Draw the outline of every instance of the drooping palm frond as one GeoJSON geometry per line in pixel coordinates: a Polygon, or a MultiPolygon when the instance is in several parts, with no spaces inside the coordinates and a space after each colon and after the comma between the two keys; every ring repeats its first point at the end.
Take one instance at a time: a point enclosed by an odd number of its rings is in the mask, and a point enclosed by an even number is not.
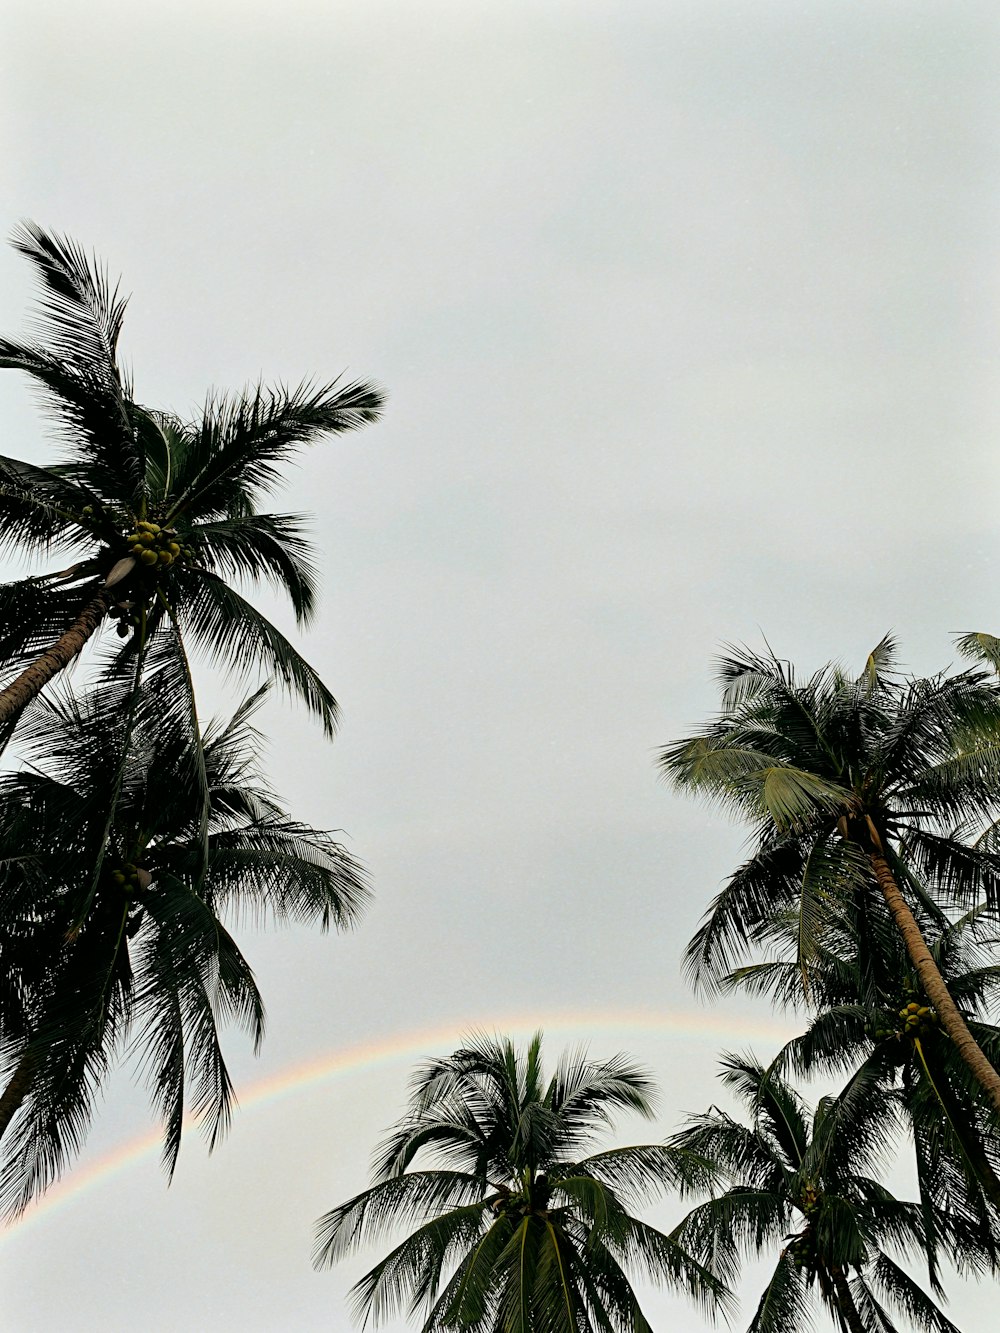
{"type": "Polygon", "coordinates": [[[895,1307],[907,1320],[906,1328],[934,1333],[962,1333],[957,1327],[938,1307],[906,1272],[887,1255],[880,1254],[866,1278],[856,1278],[850,1285],[859,1309],[863,1314],[881,1316],[884,1322],[886,1318],[883,1302],[895,1307]],[[877,1305],[872,1295],[877,1291],[882,1299],[877,1305]]]}
{"type": "Polygon", "coordinates": [[[209,654],[225,666],[240,674],[260,670],[272,673],[288,691],[298,697],[320,720],[326,733],[331,736],[337,727],[338,703],[317,673],[282,634],[262,614],[219,578],[204,572],[197,576],[191,571],[179,576],[182,595],[175,609],[184,633],[190,632],[209,654]]]}
{"type": "Polygon", "coordinates": [[[960,653],[967,658],[988,665],[995,671],[1000,672],[1000,638],[991,634],[979,632],[969,632],[956,637],[956,645],[960,653]]]}
{"type": "Polygon", "coordinates": [[[747,1333],[788,1333],[792,1330],[809,1327],[809,1296],[802,1272],[786,1251],[779,1256],[777,1264],[763,1291],[751,1322],[748,1326],[747,1333]]]}
{"type": "Polygon", "coordinates": [[[317,570],[310,546],[303,536],[303,522],[297,515],[251,514],[203,523],[198,526],[199,564],[224,578],[237,578],[253,582],[265,579],[290,598],[298,624],[307,625],[315,612],[317,570]]]}
{"type": "Polygon", "coordinates": [[[83,561],[97,549],[91,524],[87,522],[83,510],[98,503],[100,498],[91,491],[75,483],[56,469],[47,469],[10,457],[0,457],[0,546],[6,549],[46,555],[51,551],[71,549],[81,551],[83,561]]]}

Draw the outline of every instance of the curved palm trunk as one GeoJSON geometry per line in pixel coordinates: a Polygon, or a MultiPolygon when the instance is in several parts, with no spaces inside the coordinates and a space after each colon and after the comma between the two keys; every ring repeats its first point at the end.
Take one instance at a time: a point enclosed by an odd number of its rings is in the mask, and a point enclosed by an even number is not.
{"type": "Polygon", "coordinates": [[[16,1066],[6,1087],[0,1097],[0,1139],[6,1131],[11,1121],[30,1091],[35,1076],[35,1060],[26,1053],[16,1066]]]}
{"type": "Polygon", "coordinates": [[[24,709],[58,673],[77,657],[107,615],[110,603],[110,593],[102,590],[85,606],[77,618],[54,643],[12,681],[0,691],[0,735],[9,730],[24,709]]]}
{"type": "Polygon", "coordinates": [[[959,1055],[986,1093],[996,1110],[1000,1113],[1000,1076],[974,1038],[953,1000],[945,982],[925,942],[919,927],[896,881],[888,862],[880,850],[869,849],[868,854],[873,873],[913,964],[925,993],[936,1010],[942,1027],[954,1043],[959,1055]]]}

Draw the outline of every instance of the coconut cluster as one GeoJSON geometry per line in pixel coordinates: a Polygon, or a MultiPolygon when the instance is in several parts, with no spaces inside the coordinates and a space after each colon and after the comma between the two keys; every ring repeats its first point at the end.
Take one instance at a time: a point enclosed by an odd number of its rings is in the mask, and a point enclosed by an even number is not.
{"type": "Polygon", "coordinates": [[[804,1269],[810,1269],[816,1266],[816,1249],[815,1238],[811,1227],[805,1231],[798,1234],[788,1248],[788,1254],[797,1267],[804,1269]]]}
{"type": "Polygon", "coordinates": [[[925,1033],[938,1024],[938,1016],[935,1009],[915,1001],[911,1001],[900,1009],[895,1017],[899,1020],[893,1027],[874,1027],[869,1030],[869,1035],[878,1041],[906,1037],[916,1037],[925,1033]]]}
{"type": "Polygon", "coordinates": [[[180,559],[189,558],[194,554],[192,548],[184,546],[178,541],[176,531],[171,528],[164,528],[152,521],[141,520],[136,523],[134,531],[128,535],[127,542],[131,554],[143,565],[150,568],[157,566],[168,567],[180,559]]]}
{"type": "Polygon", "coordinates": [[[110,618],[118,621],[117,633],[120,638],[126,638],[133,628],[137,628],[140,623],[140,616],[139,609],[136,603],[130,600],[123,600],[111,608],[108,614],[110,618]]]}
{"type": "Polygon", "coordinates": [[[141,879],[139,867],[132,863],[126,862],[121,866],[111,871],[110,877],[113,883],[119,887],[123,893],[129,896],[133,895],[141,886],[141,879]]]}
{"type": "Polygon", "coordinates": [[[916,1002],[911,1002],[898,1011],[898,1017],[903,1023],[903,1035],[917,1036],[925,1032],[938,1021],[936,1011],[929,1006],[920,1004],[916,1002]]]}
{"type": "Polygon", "coordinates": [[[820,1202],[820,1192],[813,1183],[807,1183],[803,1188],[801,1193],[800,1202],[803,1212],[807,1215],[811,1215],[818,1210],[820,1202]]]}

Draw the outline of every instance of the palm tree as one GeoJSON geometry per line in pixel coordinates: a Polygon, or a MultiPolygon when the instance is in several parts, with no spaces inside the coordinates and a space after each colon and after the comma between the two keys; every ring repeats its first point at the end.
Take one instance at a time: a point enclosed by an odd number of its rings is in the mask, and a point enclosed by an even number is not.
{"type": "MultiPolygon", "coordinates": [[[[846,903],[817,936],[810,965],[808,993],[804,993],[798,959],[798,920],[789,912],[772,923],[768,960],[741,966],[721,981],[724,989],[771,996],[778,1004],[811,1012],[808,1030],[784,1045],[771,1070],[807,1075],[844,1075],[864,1068],[896,1093],[895,1109],[902,1115],[912,1139],[919,1195],[969,1219],[1000,1256],[1000,1119],[937,1022],[882,899],[860,899],[861,915],[854,916],[846,903]]],[[[980,904],[943,927],[923,914],[916,912],[932,954],[971,1031],[994,1064],[1000,1059],[1000,1028],[989,1021],[989,1011],[1000,990],[995,917],[980,904]]],[[[929,1262],[935,1263],[934,1235],[927,1234],[929,1262]]]]}
{"type": "Polygon", "coordinates": [[[232,1111],[232,1086],[220,1046],[219,1023],[235,1021],[260,1045],[265,1010],[249,966],[224,921],[242,916],[347,927],[357,919],[368,894],[362,869],[332,837],[290,818],[258,776],[259,737],[251,722],[265,691],[248,698],[226,725],[211,726],[197,744],[191,737],[182,685],[184,662],[165,635],[140,686],[122,680],[85,696],[35,700],[24,715],[20,737],[26,766],[0,780],[0,1056],[9,1079],[0,1104],[5,1135],[0,1207],[15,1214],[58,1175],[87,1132],[97,1091],[112,1063],[128,1050],[136,1053],[164,1127],[164,1164],[172,1171],[179,1150],[185,1104],[200,1117],[211,1147],[224,1131],[232,1111]],[[193,770],[202,769],[207,808],[193,770]]]}
{"type": "Polygon", "coordinates": [[[857,679],[830,665],[799,683],[790,665],[746,651],[734,652],[721,662],[723,694],[721,715],[695,736],[664,749],[659,763],[678,787],[704,793],[748,819],[757,830],[754,852],[711,903],[706,920],[688,947],[687,961],[697,980],[710,985],[736,962],[748,943],[764,937],[775,915],[792,907],[798,915],[798,962],[806,985],[818,931],[840,903],[880,892],[925,994],[962,1059],[1000,1112],[1000,1076],[976,1041],[952,997],[920,929],[914,908],[943,922],[941,902],[967,907],[985,899],[994,907],[1000,902],[1000,857],[987,846],[970,844],[965,835],[991,828],[1000,813],[1000,688],[979,670],[925,679],[904,679],[894,670],[894,645],[888,637],[877,646],[857,679]]]}
{"type": "Polygon", "coordinates": [[[647,1074],[622,1055],[598,1064],[575,1052],[564,1056],[551,1080],[543,1076],[540,1032],[523,1051],[506,1039],[477,1036],[447,1059],[428,1062],[414,1077],[408,1111],[376,1152],[373,1186],[326,1214],[317,1225],[316,1267],[329,1265],[364,1241],[379,1241],[392,1226],[422,1223],[352,1289],[357,1312],[376,1321],[407,1306],[413,1316],[422,1310],[423,1333],[449,1329],[489,1333],[651,1333],[623,1265],[634,1265],[654,1279],[679,1285],[704,1304],[715,1307],[726,1303],[724,1286],[667,1237],[627,1211],[662,1187],[667,1154],[658,1145],[611,1149],[580,1158],[617,1109],[650,1115],[651,1084],[647,1074]],[[427,1152],[427,1165],[415,1166],[415,1158],[427,1152]]]}
{"type": "Polygon", "coordinates": [[[45,468],[0,456],[0,541],[28,553],[70,552],[72,563],[64,570],[15,582],[0,589],[0,660],[15,676],[0,692],[0,737],[10,729],[28,702],[75,657],[99,628],[114,619],[127,647],[139,652],[167,625],[180,637],[189,630],[217,660],[240,671],[262,667],[303,699],[331,733],[336,721],[336,703],[328,688],[280,632],[230,585],[230,580],[268,581],[289,598],[299,624],[306,624],[315,610],[315,568],[299,517],[259,511],[259,503],[280,481],[282,465],[303,445],[323,435],[352,430],[377,419],[383,395],[366,382],[252,390],[236,397],[210,396],[201,418],[190,422],[137,405],[116,356],[126,301],[77,245],[26,223],[16,232],[14,244],[34,263],[43,284],[38,343],[0,339],[0,366],[26,371],[42,389],[55,414],[66,455],[60,464],[45,468]]]}
{"type": "MultiPolygon", "coordinates": [[[[949,1243],[957,1266],[977,1272],[992,1265],[996,1254],[972,1225],[940,1208],[897,1200],[874,1175],[886,1151],[886,1127],[895,1099],[869,1070],[856,1074],[839,1097],[821,1097],[811,1121],[799,1096],[773,1071],[767,1071],[752,1058],[729,1055],[722,1062],[722,1080],[740,1098],[752,1116],[749,1126],[715,1108],[695,1118],[667,1143],[683,1193],[703,1194],[706,1169],[716,1173],[713,1197],[695,1207],[670,1234],[726,1282],[736,1280],[743,1256],[780,1252],[746,1333],[791,1333],[809,1326],[812,1289],[844,1333],[895,1333],[892,1308],[907,1320],[906,1328],[959,1333],[934,1302],[891,1256],[923,1252],[929,1228],[949,1243]]],[[[936,1295],[943,1294],[932,1268],[931,1283],[936,1295]]]]}

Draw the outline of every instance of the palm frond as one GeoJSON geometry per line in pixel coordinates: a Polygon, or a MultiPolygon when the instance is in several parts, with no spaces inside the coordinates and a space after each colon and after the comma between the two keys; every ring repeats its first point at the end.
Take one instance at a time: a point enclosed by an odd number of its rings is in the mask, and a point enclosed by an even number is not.
{"type": "Polygon", "coordinates": [[[318,675],[289,642],[267,619],[220,579],[206,572],[195,578],[190,573],[179,577],[184,594],[176,609],[182,628],[189,627],[212,656],[233,670],[243,673],[259,669],[271,672],[288,691],[302,700],[308,709],[319,718],[327,735],[332,736],[337,726],[338,707],[335,699],[318,675]]]}
{"type": "Polygon", "coordinates": [[[868,1280],[885,1301],[889,1302],[905,1316],[908,1328],[934,1333],[961,1333],[958,1329],[907,1273],[884,1254],[879,1254],[873,1266],[868,1280]]]}
{"type": "Polygon", "coordinates": [[[303,535],[302,520],[292,515],[249,513],[226,519],[198,524],[196,531],[199,563],[225,578],[234,577],[252,581],[266,580],[290,598],[299,625],[307,625],[315,612],[317,571],[308,542],[303,535]]]}
{"type": "Polygon", "coordinates": [[[353,430],[378,419],[384,396],[374,385],[359,381],[343,384],[336,382],[318,387],[305,383],[293,390],[260,386],[234,398],[219,396],[209,399],[200,425],[188,429],[187,449],[175,480],[171,518],[184,514],[201,520],[254,510],[259,497],[274,490],[281,480],[281,469],[302,446],[322,436],[353,430]]]}
{"type": "Polygon", "coordinates": [[[808,1301],[802,1273],[792,1261],[787,1252],[783,1252],[762,1294],[746,1333],[790,1333],[794,1330],[809,1326],[808,1301]]]}

